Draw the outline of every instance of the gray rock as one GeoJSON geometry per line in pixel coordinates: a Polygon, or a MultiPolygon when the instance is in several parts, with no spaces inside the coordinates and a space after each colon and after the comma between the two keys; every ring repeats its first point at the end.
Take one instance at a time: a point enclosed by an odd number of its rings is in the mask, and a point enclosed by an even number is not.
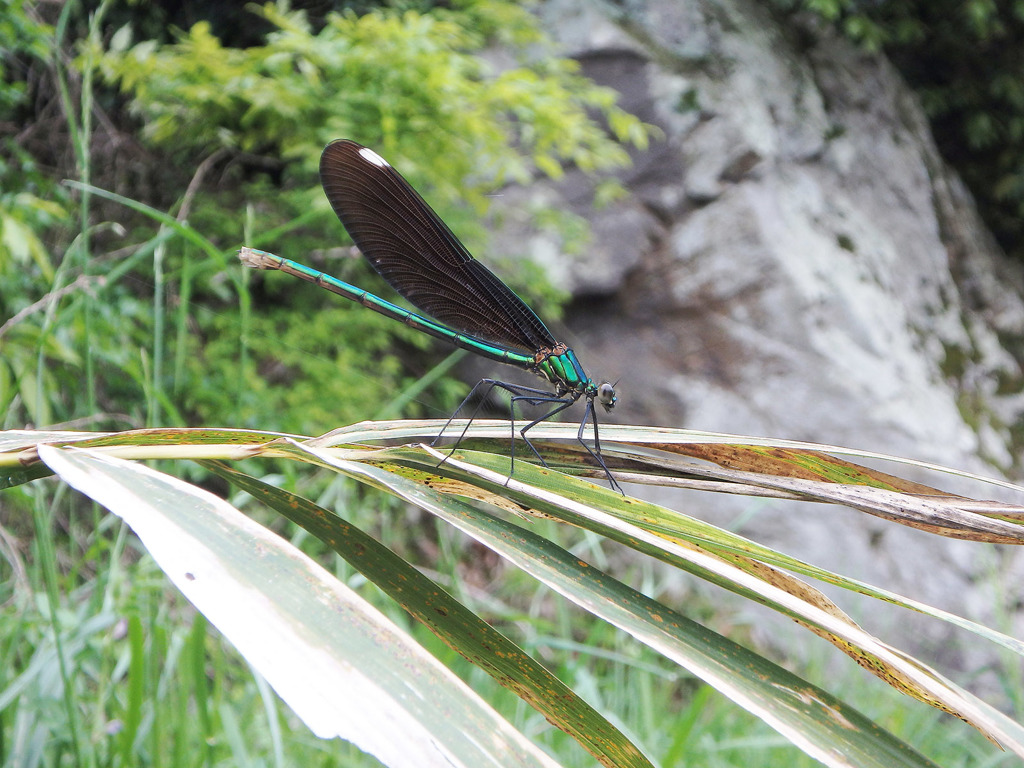
{"type": "MultiPolygon", "coordinates": [[[[554,281],[579,297],[565,323],[583,362],[619,382],[621,402],[612,420],[823,442],[900,455],[987,474],[1019,471],[1021,460],[1011,429],[1024,421],[1020,341],[1024,338],[1024,277],[993,243],[962,184],[939,156],[918,101],[888,63],[820,30],[798,44],[755,2],[744,0],[657,0],[603,4],[584,0],[559,0],[541,6],[547,26],[595,79],[621,91],[624,105],[666,133],[621,176],[631,196],[605,212],[590,209],[590,181],[571,173],[565,182],[512,192],[501,201],[506,212],[537,196],[592,220],[594,246],[578,256],[563,256],[558,243],[530,233],[528,253],[547,267],[554,281]]],[[[809,561],[866,579],[969,617],[991,620],[994,561],[1007,573],[1022,570],[1019,557],[918,532],[839,508],[637,489],[639,494],[726,525],[742,518],[741,532],[809,561]]],[[[895,614],[881,621],[917,646],[939,647],[951,633],[941,624],[895,614]]],[[[895,473],[982,496],[998,495],[989,489],[896,468],[895,473]]]]}

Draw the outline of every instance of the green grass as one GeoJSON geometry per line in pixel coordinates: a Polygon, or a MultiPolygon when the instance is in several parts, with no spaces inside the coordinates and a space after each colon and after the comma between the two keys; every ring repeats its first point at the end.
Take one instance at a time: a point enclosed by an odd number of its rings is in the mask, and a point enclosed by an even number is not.
{"type": "MultiPolygon", "coordinates": [[[[0,519],[6,530],[0,623],[0,746],[5,766],[378,765],[345,743],[316,739],[166,580],[119,520],[84,505],[77,496],[47,480],[0,495],[0,519]]],[[[390,546],[419,563],[467,605],[493,622],[626,731],[661,766],[810,766],[816,764],[766,726],[624,634],[551,595],[526,576],[491,560],[460,536],[376,494],[364,495],[343,481],[324,491],[352,508],[351,521],[382,534],[390,546]]],[[[1014,758],[1004,755],[963,724],[895,693],[821,643],[788,664],[854,704],[944,766],[1010,766],[1014,758]]],[[[412,628],[418,639],[510,720],[566,766],[592,766],[594,761],[579,746],[480,670],[469,665],[422,628],[412,628]]],[[[647,592],[658,589],[657,572],[643,563],[622,567],[597,538],[545,524],[548,533],[596,565],[606,567],[647,592]]],[[[320,558],[403,627],[409,618],[338,560],[320,558]]],[[[735,618],[703,600],[686,599],[685,612],[717,627],[732,625],[735,618]]],[[[747,628],[733,625],[742,638],[747,628]]]]}

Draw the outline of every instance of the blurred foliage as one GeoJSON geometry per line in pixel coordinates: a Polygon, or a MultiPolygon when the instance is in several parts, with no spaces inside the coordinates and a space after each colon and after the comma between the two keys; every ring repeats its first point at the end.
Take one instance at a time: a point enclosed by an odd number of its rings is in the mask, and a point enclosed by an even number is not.
{"type": "MultiPolygon", "coordinates": [[[[387,296],[393,293],[360,259],[337,259],[345,234],[318,187],[317,164],[323,145],[344,136],[374,147],[408,177],[475,252],[486,253],[488,194],[501,185],[545,175],[557,179],[569,165],[594,173],[629,162],[622,143],[644,144],[649,128],[615,106],[615,93],[583,79],[576,62],[551,56],[549,41],[526,6],[507,0],[467,0],[435,6],[421,2],[400,10],[319,3],[308,13],[283,2],[228,10],[196,3],[142,5],[115,0],[31,9],[2,0],[16,14],[0,23],[0,42],[18,41],[3,53],[0,109],[22,111],[3,126],[0,275],[14,277],[0,288],[0,320],[18,315],[1,343],[18,351],[0,363],[0,402],[9,425],[48,424],[89,416],[93,426],[220,423],[314,433],[366,417],[425,373],[448,350],[403,326],[285,276],[243,275],[232,254],[243,242],[304,260],[387,296]],[[121,197],[60,187],[62,178],[80,179],[121,197]],[[168,20],[195,19],[188,30],[168,30],[168,20]],[[59,13],[45,24],[34,13],[59,13]]],[[[543,312],[555,314],[562,296],[528,265],[495,266],[543,312]]],[[[463,386],[447,378],[407,408],[406,415],[441,415],[457,401],[463,386]]],[[[547,215],[537,225],[556,228],[570,249],[588,236],[575,218],[547,215]]]]}
{"type": "Polygon", "coordinates": [[[13,135],[26,114],[29,97],[26,76],[33,65],[46,60],[49,54],[53,28],[31,18],[19,0],[0,0],[0,350],[0,413],[5,413],[4,426],[15,426],[9,406],[19,388],[24,394],[22,400],[30,403],[40,400],[44,389],[60,390],[59,369],[79,361],[62,338],[43,332],[38,324],[18,322],[18,318],[32,312],[33,296],[38,282],[52,283],[56,275],[57,260],[48,247],[43,233],[65,224],[68,218],[65,196],[32,155],[19,146],[13,135]],[[43,349],[54,362],[54,368],[40,366],[36,349],[43,349]]]}
{"type": "Polygon", "coordinates": [[[23,102],[26,89],[24,79],[20,76],[24,70],[22,63],[26,57],[45,59],[49,52],[49,41],[52,30],[47,26],[29,17],[21,0],[0,0],[0,81],[5,85],[0,91],[0,119],[7,120],[11,118],[13,109],[23,102]]]}
{"type": "Polygon", "coordinates": [[[1005,249],[1019,258],[1024,257],[1024,0],[772,0],[776,6],[788,11],[810,9],[871,51],[884,51],[919,95],[931,122],[940,151],[964,178],[978,202],[980,211],[1005,249]]]}
{"type": "Polygon", "coordinates": [[[488,1],[467,3],[457,11],[351,14],[329,14],[321,31],[314,34],[304,12],[285,12],[269,3],[258,12],[275,27],[265,45],[239,49],[225,48],[202,21],[175,43],[164,47],[148,40],[131,46],[131,26],[117,30],[98,66],[105,77],[131,95],[131,110],[142,118],[146,139],[177,154],[196,156],[223,146],[241,152],[270,153],[294,164],[293,173],[314,174],[322,147],[336,137],[350,137],[376,148],[419,187],[428,182],[449,206],[454,201],[472,204],[477,213],[486,209],[486,192],[511,180],[527,183],[537,169],[557,179],[565,162],[591,172],[627,163],[626,153],[587,112],[599,111],[620,140],[644,143],[647,130],[637,119],[615,107],[615,92],[580,77],[576,61],[544,56],[499,71],[480,57],[494,30],[525,51],[544,42],[535,18],[518,4],[488,1]]]}
{"type": "MultiPolygon", "coordinates": [[[[39,167],[32,156],[20,148],[5,129],[0,135],[3,142],[0,152],[0,276],[0,290],[12,298],[21,294],[24,271],[29,263],[48,280],[53,278],[55,266],[40,235],[65,219],[66,212],[54,183],[39,167]]],[[[43,61],[47,58],[52,30],[49,26],[32,20],[26,13],[22,3],[15,0],[0,0],[0,124],[14,128],[22,118],[27,98],[26,74],[32,61],[43,61]]]]}

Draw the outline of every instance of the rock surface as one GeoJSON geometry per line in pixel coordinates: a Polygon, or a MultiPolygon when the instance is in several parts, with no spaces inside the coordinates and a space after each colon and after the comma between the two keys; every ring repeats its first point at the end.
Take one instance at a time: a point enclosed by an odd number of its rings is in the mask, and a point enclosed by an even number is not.
{"type": "MultiPolygon", "coordinates": [[[[821,30],[782,27],[754,0],[658,0],[604,4],[581,0],[554,0],[541,6],[546,26],[592,78],[621,92],[621,104],[665,132],[621,178],[630,196],[597,213],[591,205],[593,187],[581,176],[512,192],[502,200],[509,207],[537,194],[592,220],[593,247],[579,257],[560,257],[557,244],[511,225],[505,240],[525,247],[576,300],[567,319],[569,337],[594,376],[621,377],[615,421],[824,442],[909,457],[987,474],[1019,471],[1021,460],[1012,430],[1024,424],[1021,359],[1024,336],[1024,277],[999,250],[976,215],[970,195],[938,155],[919,104],[889,63],[821,30]]],[[[996,583],[1018,584],[1022,558],[924,534],[849,510],[815,505],[691,495],[642,488],[636,493],[726,526],[741,520],[740,532],[797,556],[982,621],[992,621],[996,583]]],[[[879,617],[873,602],[871,630],[900,629],[919,646],[940,647],[949,660],[972,665],[938,622],[879,617]]],[[[996,492],[899,469],[897,474],[978,494],[996,492]]]]}

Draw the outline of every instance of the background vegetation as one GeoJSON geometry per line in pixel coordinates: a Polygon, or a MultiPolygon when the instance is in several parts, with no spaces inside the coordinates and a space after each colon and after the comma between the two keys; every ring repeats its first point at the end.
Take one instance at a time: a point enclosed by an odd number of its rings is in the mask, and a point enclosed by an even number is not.
{"type": "Polygon", "coordinates": [[[1024,3],[1019,0],[885,0],[877,3],[858,0],[771,0],[776,8],[788,14],[810,11],[872,51],[884,51],[919,96],[928,115],[940,151],[964,179],[977,200],[980,212],[1004,248],[1018,258],[1024,257],[1024,51],[1024,3]]]}
{"type": "MultiPolygon", "coordinates": [[[[613,94],[578,77],[574,63],[547,56],[524,58],[545,41],[531,16],[515,4],[482,2],[448,10],[310,15],[269,5],[247,9],[231,29],[266,29],[262,41],[238,49],[220,41],[205,20],[167,40],[141,39],[138,30],[155,26],[156,10],[103,2],[87,17],[72,2],[50,28],[7,2],[13,46],[4,63],[14,84],[5,99],[4,222],[4,314],[24,312],[32,300],[74,284],[81,289],[10,327],[21,354],[7,361],[0,399],[8,424],[51,424],[89,416],[95,426],[224,423],[301,431],[372,415],[382,403],[379,392],[398,393],[422,375],[431,362],[419,335],[306,287],[275,281],[256,295],[260,311],[248,313],[233,252],[243,241],[318,263],[372,289],[381,285],[361,261],[324,247],[344,243],[344,234],[318,187],[316,169],[321,148],[333,138],[350,137],[375,147],[411,179],[473,247],[484,247],[487,192],[537,173],[558,176],[564,162],[594,170],[623,163],[626,153],[612,138],[642,140],[641,124],[615,107],[613,94]],[[497,40],[523,60],[498,71],[479,54],[497,40]],[[117,202],[84,189],[73,198],[63,179],[76,179],[122,196],[117,202]],[[169,215],[158,222],[139,203],[169,215]],[[603,115],[611,135],[587,112],[603,115]]],[[[447,409],[456,396],[451,384],[441,384],[419,408],[447,409]]],[[[543,305],[555,297],[535,276],[524,283],[543,305]]]]}
{"type": "MultiPolygon", "coordinates": [[[[522,5],[501,0],[403,4],[399,10],[319,2],[302,12],[270,4],[207,17],[204,5],[106,2],[27,5],[0,0],[0,410],[5,428],[52,425],[91,429],[207,424],[309,432],[382,414],[390,397],[408,390],[438,362],[439,348],[403,327],[293,281],[243,278],[232,254],[242,242],[312,262],[370,289],[382,287],[361,260],[348,258],[342,229],[322,198],[314,173],[320,149],[330,139],[347,136],[373,146],[406,174],[475,252],[486,250],[487,194],[507,182],[560,174],[566,163],[596,172],[625,162],[621,142],[643,142],[646,129],[614,106],[613,94],[578,77],[574,63],[550,56],[544,35],[522,5]],[[511,58],[498,66],[490,52],[497,42],[511,58]]],[[[273,697],[170,590],[121,525],[54,488],[30,483],[0,497],[0,545],[4,554],[0,640],[0,754],[11,765],[270,764],[337,764],[345,748],[317,741],[292,722],[273,697]]],[[[737,764],[808,764],[772,733],[603,626],[596,631],[569,608],[554,614],[514,577],[490,584],[493,567],[457,537],[418,520],[377,505],[360,522],[402,553],[447,570],[439,576],[471,607],[520,630],[523,644],[598,706],[627,714],[626,729],[665,764],[737,764]]],[[[948,150],[960,131],[972,138],[959,162],[1005,243],[1012,245],[1024,194],[1020,173],[1020,79],[1015,81],[1020,6],[971,1],[946,14],[909,3],[805,3],[869,45],[887,48],[910,72],[913,61],[966,62],[953,68],[919,64],[923,75],[945,70],[942,82],[918,81],[948,150]],[[960,13],[970,14],[970,36],[956,28],[960,13]]],[[[849,697],[870,714],[912,731],[948,765],[973,764],[991,748],[942,727],[934,715],[890,711],[854,691],[849,697]]],[[[498,707],[573,765],[589,759],[512,697],[493,691],[498,707]]],[[[464,390],[444,378],[406,403],[402,415],[445,415],[464,390]]],[[[549,317],[562,297],[522,264],[506,275],[549,317]]],[[[337,481],[318,490],[322,504],[341,499],[358,509],[362,491],[337,481]]],[[[579,247],[578,222],[555,220],[570,247],[579,247]]],[[[461,667],[424,631],[420,642],[461,667]]],[[[581,542],[592,562],[607,556],[595,543],[581,542]]],[[[477,689],[488,692],[490,681],[463,667],[477,689]]],[[[651,575],[638,567],[636,581],[657,592],[651,575]]],[[[734,621],[708,613],[710,623],[734,621]]]]}

